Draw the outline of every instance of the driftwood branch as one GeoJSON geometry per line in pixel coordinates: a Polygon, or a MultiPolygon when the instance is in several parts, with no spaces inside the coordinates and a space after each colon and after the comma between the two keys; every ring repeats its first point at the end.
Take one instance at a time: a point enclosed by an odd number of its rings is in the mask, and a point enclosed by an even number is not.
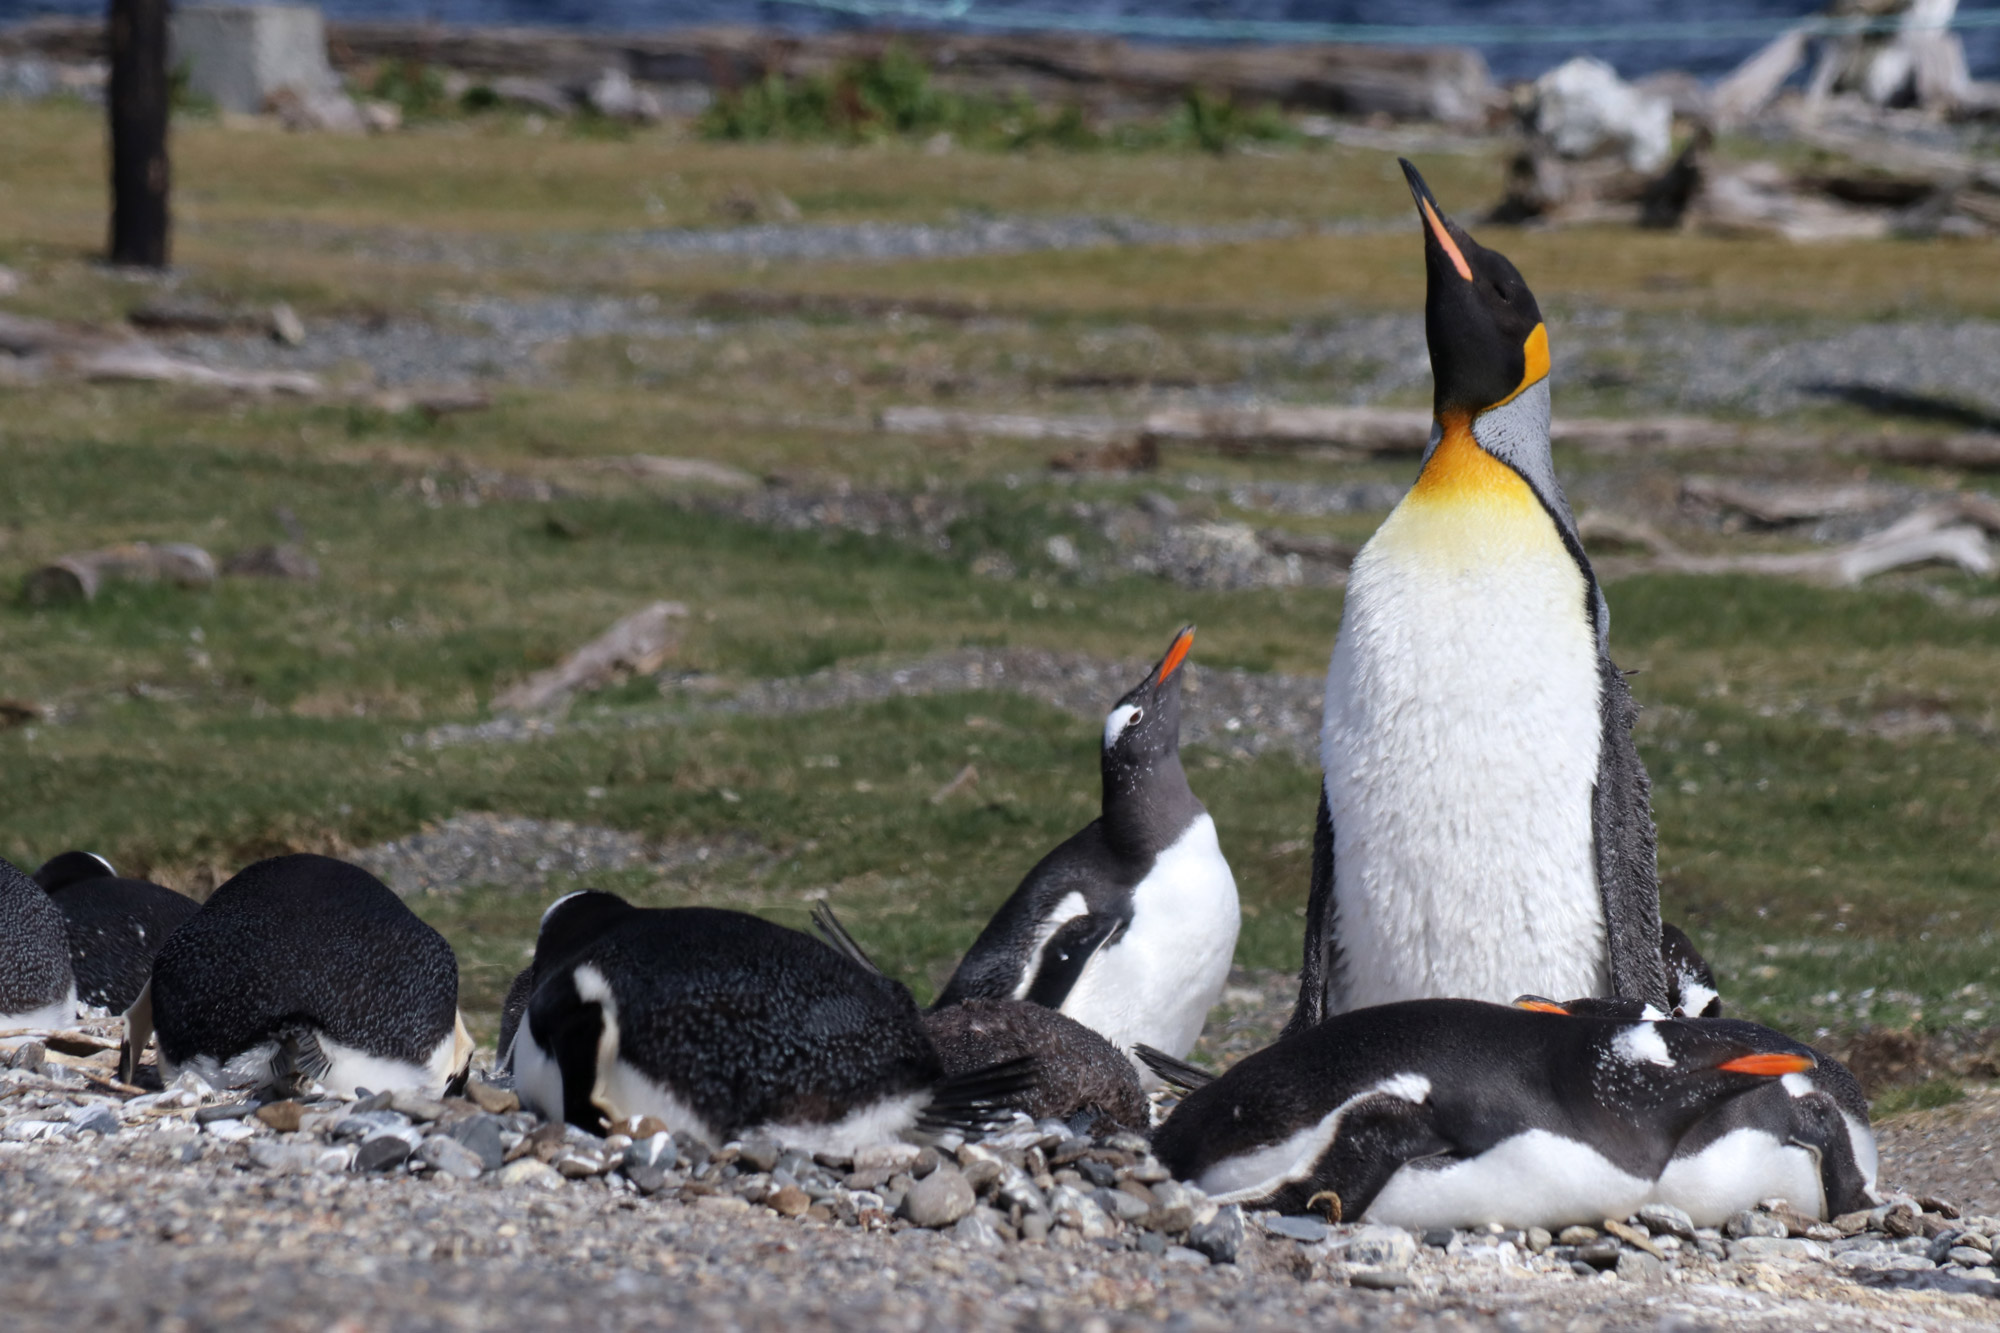
{"type": "Polygon", "coordinates": [[[1976,575],[1990,576],[1997,568],[1985,536],[1988,529],[1957,504],[1947,502],[1921,508],[1881,531],[1842,546],[1813,552],[1703,555],[1686,552],[1644,522],[1615,515],[1586,514],[1578,523],[1585,541],[1608,541],[1645,549],[1651,557],[1645,567],[1658,571],[1697,574],[1746,573],[1795,578],[1838,586],[1854,586],[1875,575],[1898,568],[1927,563],[1949,563],[1976,575]]]}
{"type": "Polygon", "coordinates": [[[689,614],[684,603],[659,601],[620,620],[606,632],[562,660],[556,667],[534,674],[495,698],[494,711],[521,713],[551,712],[565,706],[576,694],[598,689],[628,676],[650,673],[664,664],[679,640],[676,622],[689,614]]]}
{"type": "Polygon", "coordinates": [[[214,367],[166,352],[146,340],[133,335],[61,325],[51,321],[0,313],[0,357],[11,359],[11,365],[0,359],[0,375],[19,381],[31,381],[56,376],[98,381],[131,381],[180,384],[238,392],[279,393],[313,396],[325,392],[320,378],[301,372],[246,370],[214,367]]]}
{"type": "Polygon", "coordinates": [[[89,552],[70,554],[25,576],[23,594],[32,605],[93,600],[104,584],[111,581],[168,582],[187,587],[207,587],[217,576],[216,562],[206,551],[190,544],[133,542],[89,552]]]}

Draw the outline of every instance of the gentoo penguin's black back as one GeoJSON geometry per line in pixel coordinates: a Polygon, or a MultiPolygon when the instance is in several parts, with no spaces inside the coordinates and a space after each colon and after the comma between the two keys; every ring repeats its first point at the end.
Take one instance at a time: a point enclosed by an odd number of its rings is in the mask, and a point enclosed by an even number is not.
{"type": "Polygon", "coordinates": [[[7,861],[0,860],[0,1027],[66,1024],[73,1020],[76,991],[63,915],[35,881],[7,861]]]}
{"type": "Polygon", "coordinates": [[[1186,1049],[1225,978],[1239,923],[1234,881],[1214,839],[1206,811],[1189,787],[1179,754],[1182,665],[1194,634],[1190,626],[1177,635],[1164,658],[1109,712],[1101,751],[1102,815],[1039,860],[983,929],[936,1000],[940,1010],[974,999],[1025,999],[1065,1011],[1123,1044],[1137,1040],[1186,1049]],[[1151,923],[1145,956],[1125,967],[1124,995],[1066,1005],[1088,967],[1131,943],[1135,918],[1142,909],[1179,920],[1151,923]],[[1164,1015],[1160,1031],[1091,1011],[1146,1007],[1130,980],[1145,975],[1171,997],[1165,1007],[1188,1007],[1190,1014],[1164,1015]],[[1187,860],[1150,908],[1140,890],[1169,850],[1186,846],[1187,860]],[[1185,838],[1199,828],[1210,832],[1198,848],[1185,838]],[[1179,959],[1191,970],[1185,978],[1169,975],[1179,959]]]}
{"type": "Polygon", "coordinates": [[[155,959],[150,1001],[161,1052],[176,1066],[200,1055],[224,1062],[293,1028],[311,1028],[340,1044],[378,1058],[423,1066],[455,1028],[458,981],[455,956],[442,935],[420,919],[385,885],[363,869],[328,857],[297,853],[256,862],[216,889],[198,912],[176,930],[155,959]]]}
{"type": "Polygon", "coordinates": [[[1227,1164],[1274,1162],[1286,1144],[1301,1144],[1297,1161],[1271,1167],[1262,1196],[1291,1211],[1326,1189],[1337,1193],[1348,1221],[1358,1219],[1393,1176],[1411,1162],[1465,1162],[1533,1132],[1586,1146],[1634,1182],[1652,1181],[1667,1164],[1679,1139],[1704,1113],[1785,1070],[1810,1065],[1807,1049],[1765,1029],[1750,1036],[1674,1019],[1646,1023],[1531,1011],[1469,1000],[1424,1000],[1349,1011],[1255,1053],[1186,1098],[1153,1136],[1157,1156],[1180,1178],[1214,1182],[1227,1164]],[[1326,1130],[1323,1144],[1309,1139],[1316,1125],[1326,1130]]]}
{"type": "Polygon", "coordinates": [[[944,1071],[908,989],[845,958],[807,935],[741,912],[704,908],[637,909],[607,893],[575,894],[549,910],[538,942],[534,987],[516,1044],[516,1071],[525,1097],[538,1085],[529,1055],[560,1070],[563,1116],[573,1123],[601,1132],[608,1110],[591,1100],[602,1079],[600,1053],[615,1042],[615,1064],[668,1091],[721,1141],[760,1125],[827,1124],[889,1098],[918,1095],[940,1082],[944,1071]]]}
{"type": "Polygon", "coordinates": [[[198,911],[200,905],[191,898],[149,881],[117,877],[107,862],[89,853],[66,852],[39,867],[34,878],[47,890],[65,918],[72,965],[81,1002],[122,1014],[138,997],[151,975],[153,960],[175,929],[198,911]]]}

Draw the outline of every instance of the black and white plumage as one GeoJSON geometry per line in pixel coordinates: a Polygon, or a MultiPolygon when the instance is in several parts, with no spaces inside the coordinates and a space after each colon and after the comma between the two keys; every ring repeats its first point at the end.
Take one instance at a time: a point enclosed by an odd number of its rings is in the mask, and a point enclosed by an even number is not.
{"type": "Polygon", "coordinates": [[[1355,558],[1326,680],[1320,793],[1299,1003],[1289,1031],[1302,1031],[1330,1012],[1430,996],[1463,996],[1503,1003],[1518,992],[1614,994],[1664,1006],[1655,843],[1648,778],[1630,734],[1638,709],[1610,654],[1608,609],[1553,467],[1548,335],[1534,297],[1513,265],[1446,218],[1413,166],[1403,163],[1422,222],[1427,272],[1426,329],[1435,383],[1433,432],[1414,486],[1355,558]]]}
{"type": "MultiPolygon", "coordinates": [[[[1866,1096],[1849,1070],[1837,1060],[1808,1046],[1818,1061],[1814,1067],[1791,1073],[1717,1107],[1683,1135],[1654,1189],[1653,1200],[1681,1208],[1699,1225],[1716,1225],[1768,1198],[1782,1198],[1807,1215],[1829,1218],[1879,1205],[1878,1154],[1866,1096]]],[[[1521,1005],[1547,1012],[1629,1020],[1638,1011],[1637,1002],[1587,997],[1559,1003],[1524,996],[1521,1005]]],[[[1688,1020],[1728,1040],[1764,1041],[1772,1030],[1741,1020],[1693,1016],[1688,1020]]]]}
{"type": "Polygon", "coordinates": [[[128,1014],[127,1069],[135,1063],[148,1030],[156,1032],[162,1078],[190,1070],[213,1086],[290,1091],[315,1082],[336,1093],[413,1088],[436,1096],[464,1079],[473,1047],[457,1009],[458,967],[450,945],[371,873],[333,858],[299,853],[256,862],[216,889],[197,913],[175,931],[155,959],[152,981],[128,1014]]]}
{"type": "Polygon", "coordinates": [[[1252,1055],[1187,1097],[1153,1135],[1161,1163],[1217,1198],[1401,1226],[1564,1225],[1627,1215],[1649,1200],[1687,1130],[1734,1099],[1815,1063],[1810,1050],[1767,1029],[1724,1030],[1709,1023],[1678,1020],[1637,1021],[1538,1012],[1469,1000],[1421,1000],[1350,1011],[1252,1055]]]}
{"type": "Polygon", "coordinates": [[[1158,665],[1115,706],[1107,717],[1102,750],[1102,815],[1041,859],[989,921],[938,998],[941,1009],[974,998],[1027,1000],[1061,1010],[1124,1049],[1142,1043],[1182,1056],[1192,1047],[1227,978],[1241,921],[1234,877],[1220,848],[1213,820],[1190,789],[1179,756],[1181,666],[1193,638],[1190,626],[1179,633],[1158,665]]]}
{"type": "Polygon", "coordinates": [[[517,1089],[525,1105],[597,1133],[634,1116],[657,1116],[675,1132],[719,1143],[759,1130],[809,1150],[839,1152],[906,1137],[927,1127],[975,1126],[988,1119],[994,1094],[1019,1082],[1020,1070],[983,1070],[958,1080],[948,1077],[908,990],[808,936],[744,913],[706,908],[640,909],[609,893],[583,892],[559,900],[542,917],[529,999],[511,1046],[517,1089]]]}
{"type": "Polygon", "coordinates": [[[61,912],[34,880],[7,861],[0,860],[0,1030],[67,1026],[76,1019],[77,989],[70,961],[67,932],[61,912]]]}
{"type": "Polygon", "coordinates": [[[152,961],[173,931],[199,909],[197,901],[150,881],[118,877],[108,861],[92,853],[69,851],[47,861],[35,872],[34,879],[47,891],[65,918],[72,966],[81,1002],[121,1014],[136,1001],[151,975],[152,961]]]}

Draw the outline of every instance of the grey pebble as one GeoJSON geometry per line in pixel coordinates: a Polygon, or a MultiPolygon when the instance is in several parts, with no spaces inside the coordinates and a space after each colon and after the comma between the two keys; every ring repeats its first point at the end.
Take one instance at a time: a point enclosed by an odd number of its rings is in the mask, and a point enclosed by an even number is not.
{"type": "Polygon", "coordinates": [[[1288,1216],[1280,1215],[1262,1218],[1263,1229],[1269,1234],[1309,1244],[1315,1244],[1325,1239],[1329,1233],[1328,1224],[1317,1218],[1304,1215],[1288,1216]]]}
{"type": "Polygon", "coordinates": [[[418,1158],[433,1169],[451,1177],[464,1180],[477,1179],[487,1168],[479,1155],[455,1138],[445,1134],[433,1134],[424,1138],[417,1151],[418,1158]]]}
{"type": "Polygon", "coordinates": [[[1418,1247],[1416,1238],[1408,1231],[1398,1227],[1370,1225],[1363,1227],[1345,1242],[1344,1257],[1347,1262],[1358,1265],[1402,1269],[1407,1268],[1417,1259],[1418,1247]]]}
{"type": "Polygon", "coordinates": [[[1780,1238],[1789,1236],[1789,1230],[1785,1223],[1766,1213],[1745,1210],[1731,1217],[1724,1225],[1723,1234],[1730,1239],[1739,1239],[1749,1237],[1780,1238]]]}
{"type": "Polygon", "coordinates": [[[1354,1287],[1377,1290],[1396,1290],[1412,1285],[1412,1278],[1406,1269],[1390,1267],[1363,1267],[1351,1270],[1348,1275],[1349,1284],[1354,1287]]]}
{"type": "Polygon", "coordinates": [[[1245,1238],[1245,1228],[1241,1209],[1235,1205],[1229,1205],[1218,1210],[1214,1217],[1191,1228],[1188,1234],[1188,1246],[1204,1255],[1214,1263],[1235,1263],[1245,1238]]]}
{"type": "Polygon", "coordinates": [[[505,1149],[502,1138],[503,1124],[499,1117],[484,1113],[479,1113],[453,1121],[444,1127],[442,1132],[458,1142],[476,1157],[483,1170],[496,1170],[503,1164],[505,1149]]]}
{"type": "Polygon", "coordinates": [[[1697,1239],[1696,1229],[1690,1216],[1683,1210],[1668,1204],[1652,1203],[1640,1207],[1636,1215],[1637,1219],[1652,1235],[1671,1235],[1692,1243],[1697,1239]]]}
{"type": "Polygon", "coordinates": [[[404,1165],[421,1142],[421,1137],[411,1128],[381,1130],[363,1139],[356,1152],[352,1169],[361,1172],[378,1172],[391,1170],[404,1165]]]}

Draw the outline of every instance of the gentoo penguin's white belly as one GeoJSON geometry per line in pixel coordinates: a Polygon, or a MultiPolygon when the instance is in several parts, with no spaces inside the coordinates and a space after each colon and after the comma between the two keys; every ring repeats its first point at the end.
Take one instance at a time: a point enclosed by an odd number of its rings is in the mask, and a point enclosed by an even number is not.
{"type": "Polygon", "coordinates": [[[1367,1222],[1415,1228],[1444,1227],[1468,1228],[1493,1223],[1516,1227],[1540,1226],[1549,1229],[1628,1216],[1647,1200],[1651,1182],[1625,1172],[1588,1145],[1539,1129],[1512,1136],[1477,1156],[1441,1167],[1407,1164],[1391,1177],[1361,1217],[1367,1222]]]}
{"type": "Polygon", "coordinates": [[[1582,572],[1531,491],[1427,495],[1421,482],[1355,560],[1327,683],[1322,755],[1334,833],[1334,893],[1341,958],[1334,1004],[1342,1009],[1422,997],[1455,996],[1506,1002],[1524,992],[1563,997],[1604,993],[1607,986],[1604,916],[1595,873],[1592,805],[1601,741],[1598,651],[1582,572]]]}
{"type": "MultiPolygon", "coordinates": [[[[72,986],[65,998],[33,1010],[15,1014],[0,1014],[0,1029],[43,1029],[66,1028],[74,1024],[78,1011],[77,990],[72,986]]],[[[0,1049],[8,1049],[23,1042],[26,1038],[0,1040],[0,1049]]]]}
{"type": "Polygon", "coordinates": [[[1133,891],[1131,923],[1117,940],[1100,949],[1084,969],[1060,1010],[1124,1049],[1143,1042],[1180,1058],[1198,1040],[1208,1013],[1225,986],[1240,926],[1240,910],[1233,874],[1220,848],[1213,819],[1204,811],[1157,860],[1133,891]]]}
{"type": "Polygon", "coordinates": [[[1807,1216],[1824,1216],[1824,1195],[1816,1155],[1803,1147],[1783,1142],[1764,1129],[1744,1126],[1727,1133],[1698,1152],[1672,1160],[1655,1185],[1651,1200],[1673,1205],[1685,1211],[1697,1226],[1719,1226],[1735,1213],[1754,1208],[1763,1199],[1784,1198],[1807,1216]]]}

